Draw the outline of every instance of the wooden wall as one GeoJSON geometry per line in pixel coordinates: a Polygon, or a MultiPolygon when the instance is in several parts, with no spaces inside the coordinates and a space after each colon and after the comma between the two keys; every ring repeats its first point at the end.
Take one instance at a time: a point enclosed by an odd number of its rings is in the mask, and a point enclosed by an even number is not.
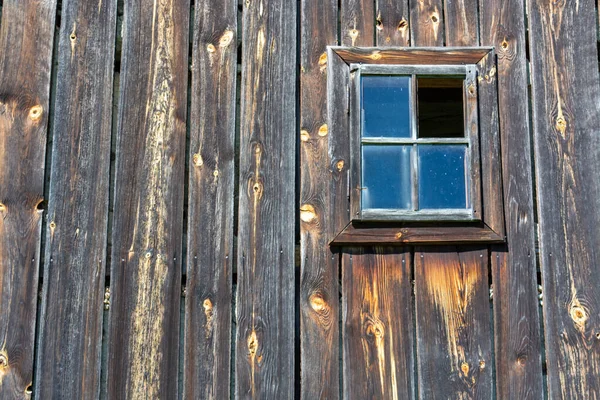
{"type": "Polygon", "coordinates": [[[600,399],[600,252],[600,146],[599,11],[595,1],[519,0],[154,0],[2,0],[0,12],[0,398],[257,398],[266,399],[409,398],[600,399]],[[337,129],[348,126],[330,107],[348,102],[347,76],[330,76],[341,61],[326,46],[494,46],[497,70],[490,80],[498,94],[506,244],[483,246],[357,246],[331,249],[329,242],[348,222],[349,145],[337,129]],[[328,74],[337,89],[327,92],[328,74]],[[538,300],[540,283],[543,290],[543,308],[538,300]]]}

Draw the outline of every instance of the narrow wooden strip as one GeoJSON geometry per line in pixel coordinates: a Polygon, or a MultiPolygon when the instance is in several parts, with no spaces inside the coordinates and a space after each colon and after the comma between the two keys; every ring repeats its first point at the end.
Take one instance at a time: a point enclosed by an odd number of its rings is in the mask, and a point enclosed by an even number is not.
{"type": "MultiPolygon", "coordinates": [[[[300,188],[301,270],[300,295],[301,333],[301,398],[306,399],[335,399],[339,397],[339,330],[338,317],[339,313],[338,256],[333,254],[329,247],[329,241],[337,228],[332,215],[332,172],[337,175],[341,173],[336,166],[333,170],[329,150],[329,143],[333,137],[339,137],[339,132],[333,133],[328,123],[327,112],[327,73],[330,61],[326,46],[337,44],[338,1],[330,0],[317,3],[311,0],[302,0],[301,5],[301,56],[300,167],[301,184],[300,188]]],[[[345,97],[337,100],[345,102],[345,97]]]]}
{"type": "Polygon", "coordinates": [[[485,243],[500,243],[505,239],[487,227],[443,226],[411,227],[404,227],[360,226],[363,224],[350,224],[330,243],[337,246],[342,245],[360,244],[363,243],[367,245],[382,244],[390,245],[393,244],[397,245],[412,244],[433,244],[441,242],[457,244],[474,242],[485,243]]]}
{"type": "Polygon", "coordinates": [[[412,399],[415,394],[413,347],[414,328],[412,311],[411,254],[404,248],[377,248],[373,249],[363,247],[344,250],[342,265],[344,352],[344,399],[412,399]]]}
{"type": "Polygon", "coordinates": [[[444,0],[445,41],[446,45],[451,46],[473,46],[479,44],[479,27],[478,4],[478,0],[444,0]]]}
{"type": "Polygon", "coordinates": [[[410,0],[410,17],[411,39],[411,45],[416,46],[426,46],[439,47],[444,45],[444,18],[442,0],[424,0],[414,1],[410,0]]]}
{"type": "Polygon", "coordinates": [[[531,151],[529,131],[526,54],[524,13],[514,11],[524,9],[523,0],[480,0],[481,44],[494,46],[497,54],[497,74],[499,119],[502,150],[502,168],[507,244],[506,248],[494,248],[491,254],[492,264],[492,280],[494,288],[494,319],[496,374],[496,397],[503,399],[542,398],[542,378],[540,329],[537,298],[537,286],[534,230],[533,187],[531,169],[531,151]]]}
{"type": "Polygon", "coordinates": [[[58,53],[58,64],[48,212],[49,227],[46,244],[41,318],[35,394],[39,398],[98,398],[100,386],[100,361],[107,233],[111,133],[113,65],[116,15],[116,2],[78,1],[68,0],[63,3],[58,53]],[[69,354],[69,357],[56,357],[56,354],[69,354]]]}
{"type": "Polygon", "coordinates": [[[181,277],[181,259],[187,89],[189,0],[168,0],[161,2],[137,0],[125,2],[122,61],[120,80],[119,119],[115,176],[116,186],[113,227],[111,270],[111,298],[108,367],[108,398],[177,398],[181,277]]]}
{"type": "Polygon", "coordinates": [[[468,48],[445,48],[441,49],[417,47],[411,48],[400,48],[370,47],[352,48],[334,47],[333,50],[349,64],[354,63],[377,64],[400,64],[423,65],[456,65],[475,64],[481,60],[492,48],[488,47],[468,48]]]}
{"type": "Polygon", "coordinates": [[[544,297],[544,320],[547,362],[549,398],[558,399],[600,398],[600,348],[598,344],[600,328],[600,294],[597,289],[600,285],[600,236],[597,229],[600,223],[600,146],[598,135],[600,128],[600,85],[596,36],[594,31],[595,13],[593,0],[554,2],[536,0],[529,2],[529,31],[532,68],[532,98],[537,190],[539,203],[540,251],[544,297]]]}
{"type": "Polygon", "coordinates": [[[409,14],[408,0],[376,0],[376,41],[378,46],[410,46],[409,14]]]}
{"type": "Polygon", "coordinates": [[[472,248],[438,247],[431,250],[417,247],[415,251],[415,282],[419,394],[421,399],[447,398],[492,399],[492,342],[490,328],[490,313],[488,289],[488,253],[486,248],[472,248]]]}
{"type": "Polygon", "coordinates": [[[470,144],[469,153],[469,163],[470,185],[469,190],[473,215],[477,219],[481,220],[484,215],[483,210],[482,175],[481,160],[483,157],[480,153],[479,135],[483,133],[480,124],[479,112],[478,104],[479,96],[477,88],[477,74],[474,66],[467,67],[468,72],[464,82],[463,92],[464,106],[464,122],[465,136],[469,138],[470,144]]]}
{"type": "Polygon", "coordinates": [[[341,15],[340,19],[341,23],[341,44],[345,46],[373,46],[375,35],[375,13],[373,1],[357,0],[341,0],[341,15]]]}
{"type": "Polygon", "coordinates": [[[296,6],[288,1],[275,0],[267,2],[246,2],[243,13],[242,102],[241,108],[240,169],[238,244],[237,330],[236,335],[236,397],[241,398],[252,398],[293,399],[294,387],[294,261],[294,223],[295,197],[294,193],[296,112],[295,106],[296,90],[296,6]]]}
{"type": "Polygon", "coordinates": [[[38,288],[38,266],[40,259],[40,243],[42,216],[41,205],[43,200],[46,136],[49,108],[49,89],[56,0],[42,2],[30,0],[4,0],[2,8],[2,19],[0,25],[0,366],[0,398],[26,398],[32,393],[34,337],[38,288]]]}
{"type": "Polygon", "coordinates": [[[196,2],[193,40],[190,126],[190,159],[188,202],[187,267],[185,313],[183,396],[189,399],[201,398],[228,399],[230,394],[231,320],[232,286],[234,181],[235,169],[234,163],[237,35],[237,2],[233,0],[219,2],[204,0],[196,2]]]}

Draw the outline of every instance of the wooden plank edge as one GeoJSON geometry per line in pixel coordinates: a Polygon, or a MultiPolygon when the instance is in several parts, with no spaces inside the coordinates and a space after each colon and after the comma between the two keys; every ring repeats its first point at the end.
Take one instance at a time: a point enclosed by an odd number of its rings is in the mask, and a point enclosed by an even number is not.
{"type": "Polygon", "coordinates": [[[372,64],[387,64],[390,58],[399,57],[407,58],[403,62],[403,64],[431,64],[433,63],[426,58],[434,56],[436,60],[433,64],[456,64],[460,65],[469,64],[475,64],[479,62],[489,53],[494,50],[494,47],[488,46],[466,47],[446,47],[442,48],[432,47],[359,47],[337,46],[328,46],[329,49],[340,57],[348,64],[355,62],[362,62],[372,64]],[[450,60],[438,58],[443,54],[451,55],[450,60]],[[427,62],[423,62],[425,58],[427,62]]]}

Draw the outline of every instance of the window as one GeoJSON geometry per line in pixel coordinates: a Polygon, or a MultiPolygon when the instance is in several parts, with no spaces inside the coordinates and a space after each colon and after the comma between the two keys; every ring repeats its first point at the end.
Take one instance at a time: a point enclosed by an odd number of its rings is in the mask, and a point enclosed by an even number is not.
{"type": "Polygon", "coordinates": [[[328,54],[328,110],[331,140],[335,148],[347,146],[349,158],[348,175],[349,224],[331,243],[383,243],[498,242],[504,239],[504,223],[501,176],[495,56],[492,48],[360,48],[330,47],[328,54]],[[345,82],[346,90],[339,88],[345,82]]]}

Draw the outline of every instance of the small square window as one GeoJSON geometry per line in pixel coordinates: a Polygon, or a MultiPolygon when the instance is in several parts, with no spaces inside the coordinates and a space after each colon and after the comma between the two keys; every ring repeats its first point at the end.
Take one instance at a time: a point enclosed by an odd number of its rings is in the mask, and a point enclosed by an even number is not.
{"type": "Polygon", "coordinates": [[[359,137],[361,157],[356,157],[360,172],[359,218],[363,220],[478,220],[480,190],[472,176],[479,168],[477,108],[468,106],[470,102],[476,104],[475,67],[461,65],[421,66],[373,65],[353,64],[354,100],[357,125],[352,127],[359,137]]]}

